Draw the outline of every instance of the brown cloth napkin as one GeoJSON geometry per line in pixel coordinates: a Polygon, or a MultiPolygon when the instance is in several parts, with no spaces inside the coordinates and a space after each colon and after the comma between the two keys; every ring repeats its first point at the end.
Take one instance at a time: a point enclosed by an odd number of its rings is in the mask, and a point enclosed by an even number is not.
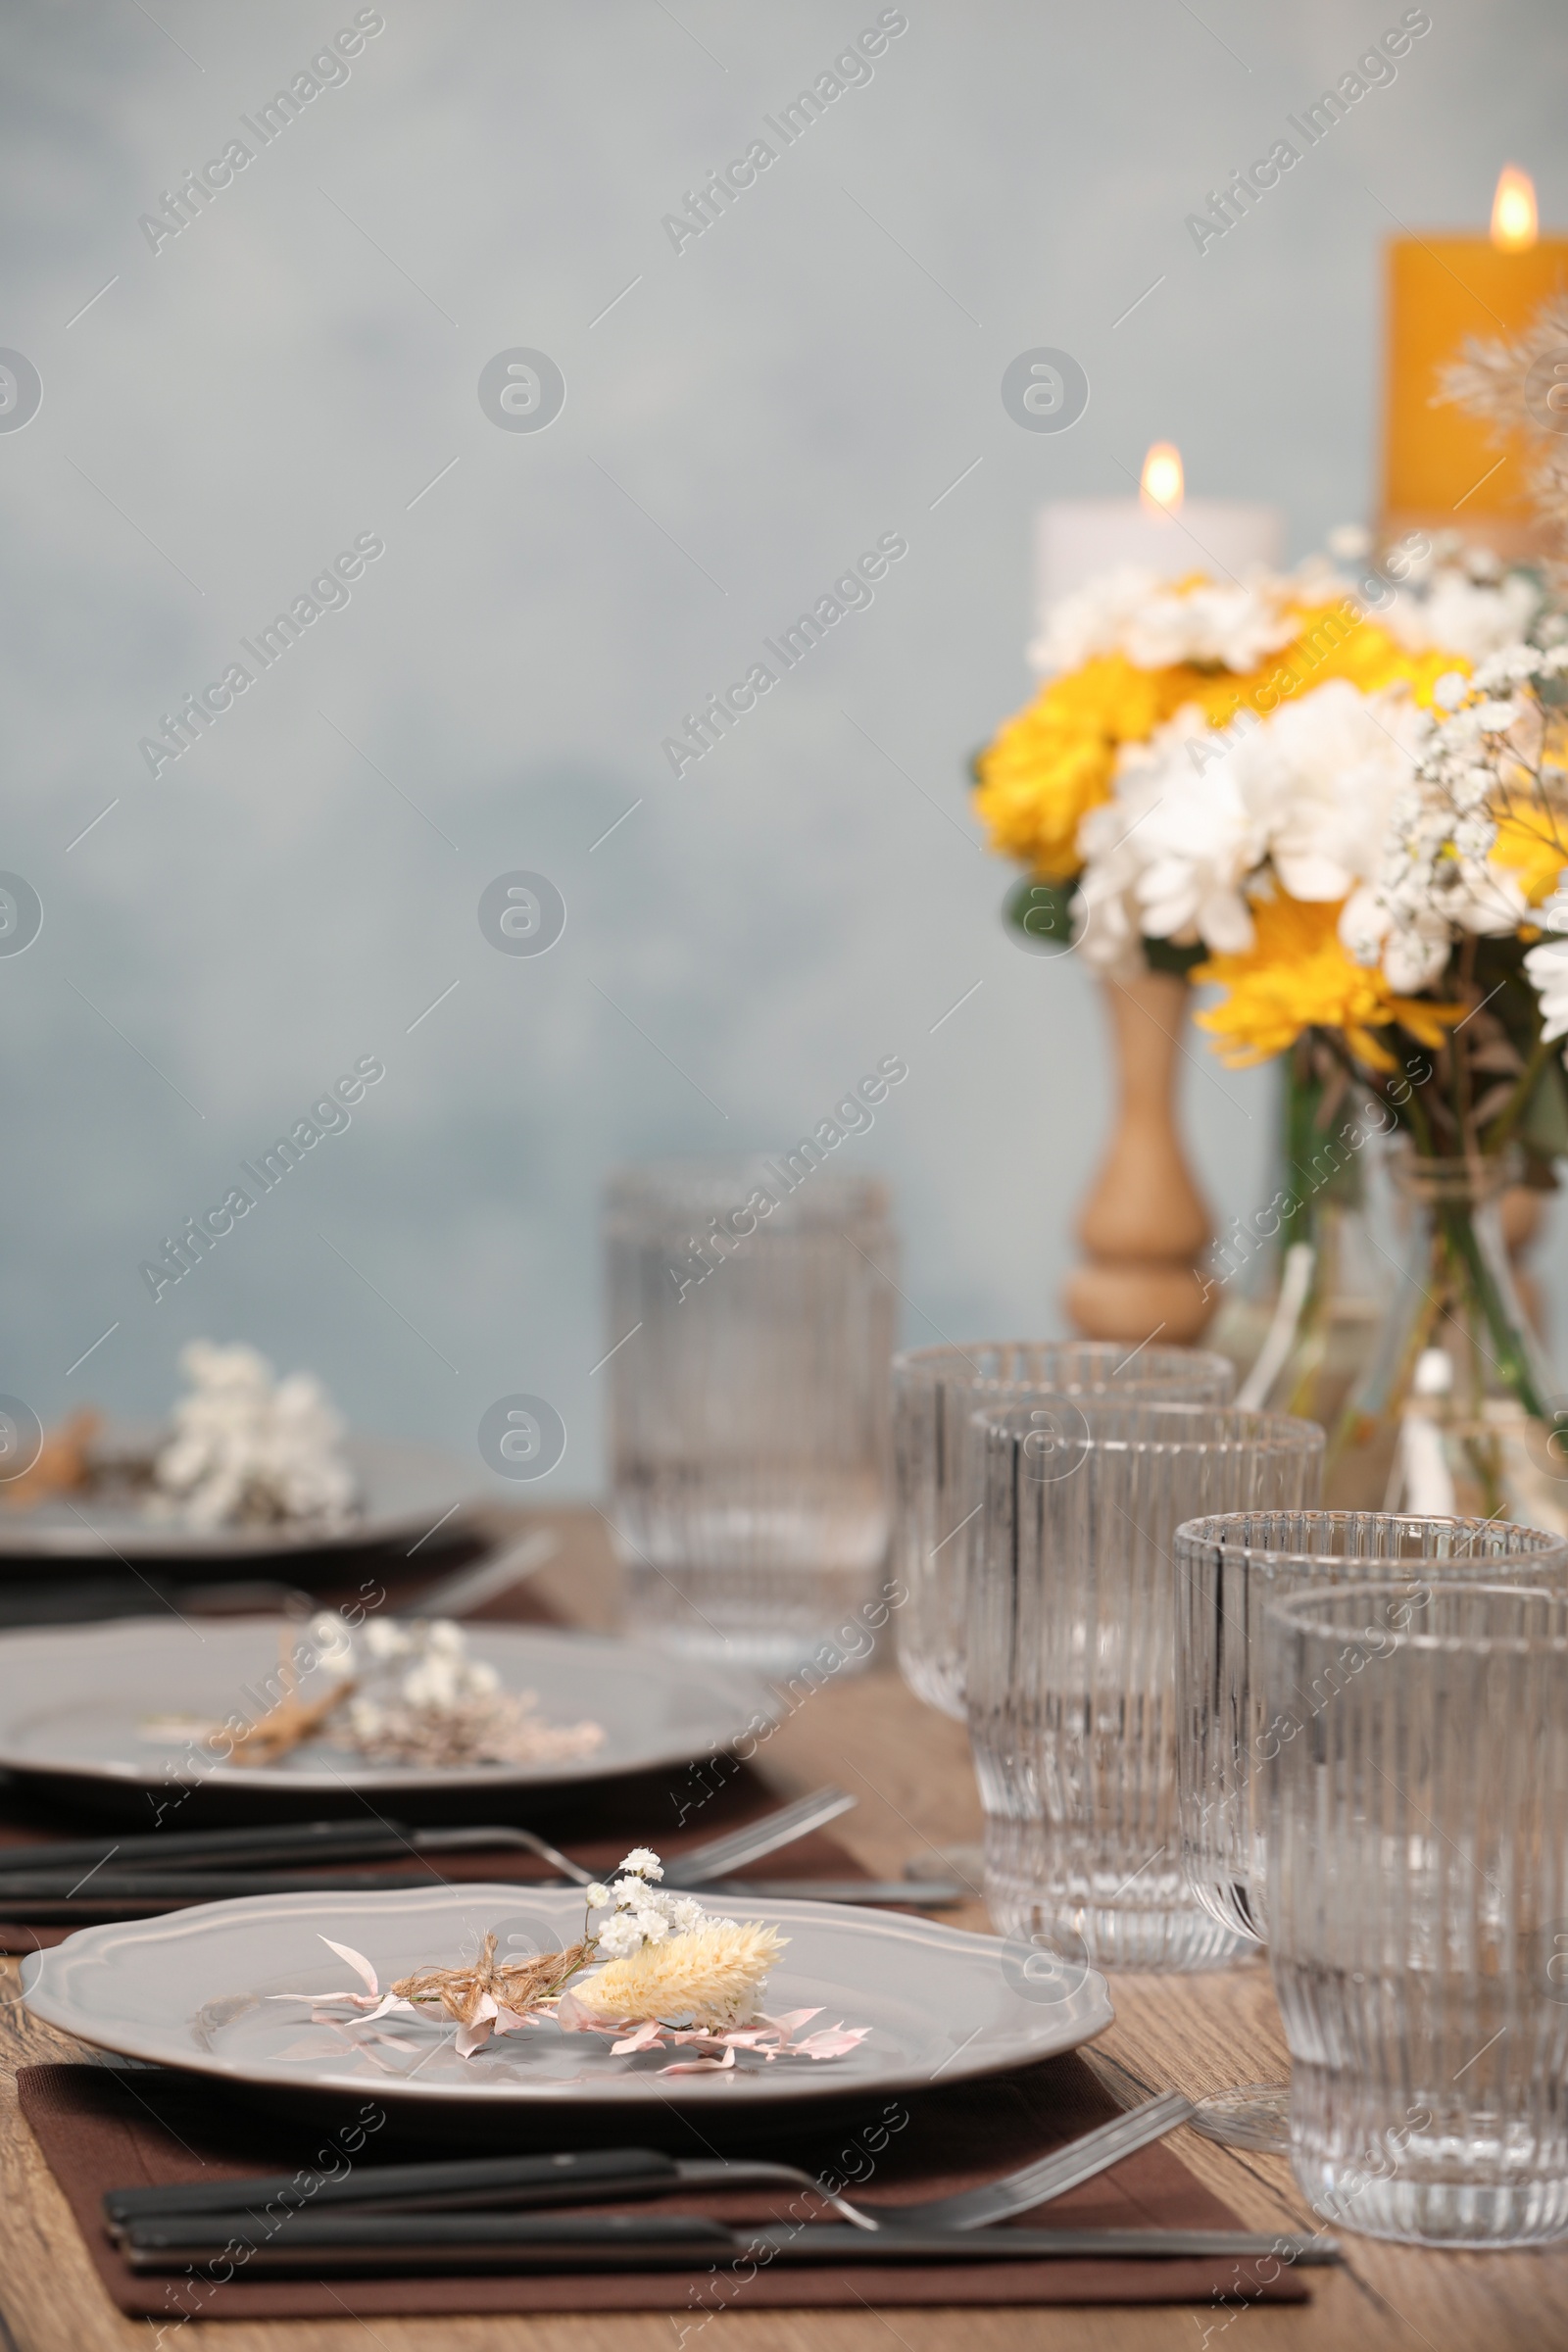
{"type": "MultiPolygon", "coordinates": [[[[334,2163],[322,2130],[236,2111],[232,2095],[176,2074],[76,2065],[27,2068],[18,2076],[21,2106],[69,2203],[109,2294],[122,2311],[176,2328],[186,2319],[331,2318],[645,2309],[680,2314],[677,2352],[725,2312],[767,2307],[1028,2305],[1112,2303],[1303,2301],[1310,2291],[1301,2276],[1280,2260],[1093,2260],[769,2270],[736,2262],[679,2273],[247,2280],[220,2261],[168,2278],[134,2274],[122,2261],[103,2229],[100,2200],[107,2189],[239,2177],[334,2163]]],[[[1071,2054],[1005,2076],[906,2095],[872,2094],[860,2119],[840,2120],[816,2141],[789,2147],[789,2161],[843,2184],[846,2195],[894,2200],[949,2194],[1018,2167],[1111,2118],[1116,2105],[1081,2057],[1071,2054]]],[[[1238,2218],[1160,2143],[1141,2151],[1030,2217],[1038,2227],[1240,2229],[1238,2218]]],[[[754,2191],[666,2199],[634,2208],[645,2213],[708,2212],[722,2220],[801,2220],[801,2203],[754,2191]]],[[[756,2154],[772,2153],[761,2126],[756,2154]]]]}

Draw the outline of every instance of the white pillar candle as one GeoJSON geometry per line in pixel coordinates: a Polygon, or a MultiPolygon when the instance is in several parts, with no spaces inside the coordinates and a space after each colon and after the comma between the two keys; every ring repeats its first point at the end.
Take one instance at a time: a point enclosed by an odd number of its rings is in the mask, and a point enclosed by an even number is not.
{"type": "Polygon", "coordinates": [[[1041,619],[1052,605],[1101,574],[1131,565],[1172,578],[1200,572],[1221,582],[1244,579],[1254,566],[1278,568],[1283,555],[1284,527],[1282,512],[1270,506],[1200,498],[1187,499],[1175,514],[1152,510],[1139,498],[1057,500],[1041,509],[1037,523],[1037,594],[1041,619]]]}

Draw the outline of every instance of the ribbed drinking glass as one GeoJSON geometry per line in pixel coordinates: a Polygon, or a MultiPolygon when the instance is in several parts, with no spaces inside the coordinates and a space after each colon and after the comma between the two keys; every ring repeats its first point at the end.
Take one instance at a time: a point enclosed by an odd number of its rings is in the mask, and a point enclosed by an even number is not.
{"type": "Polygon", "coordinates": [[[831,1644],[844,1667],[863,1662],[874,1644],[889,1530],[890,1445],[889,1367],[895,1331],[896,1251],[885,1186],[830,1167],[737,1159],[630,1168],[612,1178],[606,1216],[609,1310],[608,1374],[613,1538],[625,1572],[627,1615],[633,1630],[686,1652],[730,1656],[781,1673],[831,1644]]]}
{"type": "Polygon", "coordinates": [[[893,1361],[895,1478],[894,1572],[904,1594],[897,1619],[899,1665],[909,1688],[926,1702],[963,1721],[966,1598],[970,1558],[979,1544],[983,1487],[983,1445],[971,1423],[975,1410],[1030,1400],[1043,1394],[1095,1395],[1225,1404],[1233,1393],[1236,1367],[1223,1355],[1172,1346],[1130,1349],[1120,1343],[996,1341],[927,1347],[900,1353],[893,1361]]]}
{"type": "Polygon", "coordinates": [[[1264,1609],[1264,1704],[1293,1730],[1269,1764],[1269,1956],[1293,2063],[1290,2113],[1292,2166],[1315,2208],[1337,2225],[1416,2243],[1480,2247],[1537,2243],[1568,2232],[1568,1598],[1546,1590],[1408,1578],[1298,1594],[1264,1609]]]}
{"type": "Polygon", "coordinates": [[[1404,1572],[1412,1579],[1533,1584],[1560,1590],[1568,1581],[1568,1539],[1497,1521],[1345,1511],[1233,1513],[1189,1522],[1176,1532],[1179,1701],[1178,1771],[1184,1863],[1195,1893],[1219,1921],[1258,1941],[1267,1940],[1267,1847],[1264,1765],[1282,1736],[1265,1708],[1261,1655],[1263,1609],[1274,1599],[1404,1572]]]}
{"type": "MultiPolygon", "coordinates": [[[[1416,1591],[1433,1580],[1475,1579],[1563,1587],[1568,1578],[1568,1540],[1497,1521],[1359,1512],[1238,1512],[1190,1522],[1177,1530],[1178,1776],[1184,1866],[1197,1898],[1222,1923],[1259,1941],[1267,1939],[1267,1763],[1289,1731],[1265,1709],[1262,1665],[1263,1612],[1269,1601],[1403,1571],[1416,1591]]],[[[1287,2083],[1250,2083],[1200,2101],[1200,2129],[1224,2142],[1281,2153],[1288,2151],[1287,2083]]]]}
{"type": "Polygon", "coordinates": [[[1315,1424],[1235,1408],[1079,1396],[979,1412],[985,1449],[984,1532],[970,1582],[967,1649],[968,1723],[986,1819],[986,1894],[997,1927],[1104,1967],[1198,1969],[1231,1955],[1242,1940],[1195,1899],[1183,1874],[1177,1790],[1176,1581],[1172,1549],[1177,1525],[1220,1510],[1300,1508],[1317,1499],[1325,1437],[1315,1424]]]}

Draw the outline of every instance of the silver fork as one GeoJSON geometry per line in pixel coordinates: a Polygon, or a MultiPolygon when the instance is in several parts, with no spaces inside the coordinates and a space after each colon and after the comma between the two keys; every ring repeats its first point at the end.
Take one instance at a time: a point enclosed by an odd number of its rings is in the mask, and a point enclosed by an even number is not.
{"type": "MultiPolygon", "coordinates": [[[[765,2161],[673,2158],[656,2149],[628,2149],[362,2169],[351,2178],[311,2182],[308,2227],[329,2227],[334,2209],[344,2214],[350,2229],[369,2216],[442,2215],[491,2221],[505,2213],[763,2185],[786,2185],[808,2191],[858,2230],[919,2244],[932,2233],[968,2232],[1052,2200],[1188,2120],[1192,2103],[1173,2092],[1130,2111],[1053,2155],[984,2187],[953,2197],[896,2206],[860,2207],[802,2169],[765,2161]]],[[[227,2212],[255,2215],[274,2198],[304,2204],[298,2181],[286,2178],[114,2191],[103,2202],[112,2234],[141,2221],[177,2226],[227,2212]]]]}
{"type": "Polygon", "coordinates": [[[847,2220],[863,2230],[896,2232],[902,2230],[968,2231],[1041,2206],[1088,2180],[1130,2154],[1167,2135],[1193,2115],[1193,2101],[1175,2091],[1137,2106],[1046,2158],[998,2180],[954,2196],[894,2206],[860,2207],[792,2166],[756,2164],[727,2166],[720,2160],[682,2160],[682,2185],[717,2187],[767,2179],[810,2187],[847,2220]]]}
{"type": "MultiPolygon", "coordinates": [[[[748,1864],[760,1860],[842,1815],[858,1802],[856,1797],[835,1788],[825,1788],[777,1809],[738,1831],[691,1849],[667,1865],[663,1884],[674,1888],[696,1888],[713,1879],[728,1877],[748,1864]]],[[[416,1832],[411,1843],[420,1852],[517,1845],[547,1861],[572,1883],[586,1887],[597,1877],[531,1831],[498,1826],[461,1830],[416,1832]]]]}
{"type": "Polygon", "coordinates": [[[413,1600],[402,1605],[396,1614],[405,1618],[457,1618],[469,1616],[480,1606],[510,1591],[541,1569],[561,1548],[561,1537],[552,1528],[536,1529],[490,1559],[457,1571],[437,1581],[413,1600]]]}

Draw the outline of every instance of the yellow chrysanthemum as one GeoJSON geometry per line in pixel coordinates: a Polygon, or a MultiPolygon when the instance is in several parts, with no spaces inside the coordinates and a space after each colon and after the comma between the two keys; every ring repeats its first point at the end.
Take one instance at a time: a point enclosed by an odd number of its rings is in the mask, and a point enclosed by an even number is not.
{"type": "Polygon", "coordinates": [[[1433,690],[1440,677],[1455,672],[1468,676],[1472,665],[1467,659],[1439,649],[1411,655],[1379,625],[1367,619],[1350,625],[1343,609],[1326,608],[1302,615],[1302,626],[1294,645],[1280,658],[1300,672],[1291,693],[1299,693],[1333,678],[1346,678],[1365,695],[1399,683],[1409,686],[1414,701],[1423,709],[1431,710],[1433,690]]]}
{"type": "Polygon", "coordinates": [[[1244,709],[1265,716],[1283,702],[1338,677],[1368,694],[1397,682],[1408,685],[1417,704],[1430,709],[1433,685],[1445,672],[1469,670],[1469,662],[1446,653],[1406,654],[1384,629],[1343,605],[1302,611],[1295,639],[1255,671],[1243,673],[1183,663],[1144,670],[1120,655],[1101,656],[1047,683],[1032,703],[1006,722],[976,762],[976,808],[994,851],[1026,864],[1038,879],[1060,883],[1080,871],[1079,827],[1090,810],[1110,798],[1117,756],[1123,743],[1146,741],[1184,706],[1198,706],[1211,725],[1225,725],[1244,709]]]}
{"type": "Polygon", "coordinates": [[[1436,1049],[1444,1043],[1446,1027],[1463,1016],[1464,1006],[1395,995],[1380,970],[1356,964],[1344,947],[1337,928],[1342,904],[1298,902],[1282,893],[1253,906],[1255,945],[1244,954],[1214,956],[1194,970],[1192,979],[1219,983],[1229,992],[1220,1004],[1196,1017],[1216,1039],[1222,1058],[1232,1067],[1251,1066],[1284,1052],[1310,1026],[1340,1029],[1356,1057],[1370,1068],[1389,1070],[1398,1065],[1374,1032],[1397,1023],[1424,1045],[1436,1049]]]}
{"type": "Polygon", "coordinates": [[[1184,705],[1196,702],[1213,721],[1234,705],[1240,681],[1232,672],[1206,672],[1187,664],[1144,670],[1118,654],[1092,659],[1080,668],[1049,682],[1031,704],[1007,722],[976,762],[976,807],[996,851],[1028,864],[1041,880],[1069,880],[1082,866],[1076,839],[1083,816],[1110,797],[1117,754],[1124,743],[1146,741],[1184,705]]]}
{"type": "Polygon", "coordinates": [[[1553,895],[1564,868],[1568,866],[1568,824],[1561,809],[1540,800],[1528,800],[1520,796],[1497,813],[1497,833],[1490,854],[1491,861],[1515,876],[1528,904],[1537,907],[1553,895]]]}
{"type": "Polygon", "coordinates": [[[788,1941],[770,1928],[755,1923],[714,1925],[647,1944],[629,1957],[611,1961],[571,1987],[572,2001],[600,2021],[621,2025],[659,2019],[673,2025],[685,2023],[720,2030],[745,2024],[755,2016],[764,1979],[788,1941]]]}

